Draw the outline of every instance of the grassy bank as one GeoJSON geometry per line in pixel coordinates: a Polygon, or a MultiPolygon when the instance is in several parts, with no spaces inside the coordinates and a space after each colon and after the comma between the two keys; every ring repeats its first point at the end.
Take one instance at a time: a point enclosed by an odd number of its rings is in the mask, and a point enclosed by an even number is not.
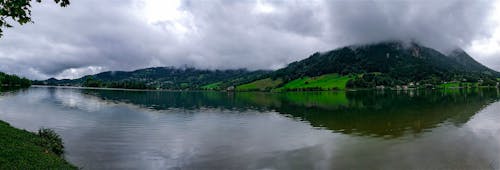
{"type": "Polygon", "coordinates": [[[11,126],[7,122],[0,121],[0,169],[77,169],[76,167],[70,164],[61,157],[54,153],[53,145],[52,141],[34,133],[23,130],[17,129],[11,126]]]}

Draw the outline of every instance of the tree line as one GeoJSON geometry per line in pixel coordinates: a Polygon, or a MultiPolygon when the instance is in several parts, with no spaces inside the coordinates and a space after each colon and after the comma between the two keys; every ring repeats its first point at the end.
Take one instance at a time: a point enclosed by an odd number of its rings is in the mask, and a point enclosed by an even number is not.
{"type": "Polygon", "coordinates": [[[134,89],[154,89],[154,87],[150,86],[143,82],[135,81],[103,81],[96,79],[92,77],[88,77],[83,83],[82,86],[87,87],[109,88],[115,88],[134,89]]]}
{"type": "Polygon", "coordinates": [[[25,78],[21,78],[15,75],[11,75],[0,72],[0,83],[1,87],[22,87],[20,88],[28,87],[31,85],[31,81],[30,80],[25,78]]]}

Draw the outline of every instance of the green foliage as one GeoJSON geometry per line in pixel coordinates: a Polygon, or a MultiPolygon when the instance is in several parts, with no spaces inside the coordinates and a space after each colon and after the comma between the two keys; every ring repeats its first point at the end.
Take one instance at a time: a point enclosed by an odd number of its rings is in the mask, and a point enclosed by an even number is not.
{"type": "Polygon", "coordinates": [[[215,82],[217,83],[213,83],[202,86],[201,89],[206,90],[219,90],[221,89],[220,84],[221,86],[222,82],[215,82]]]}
{"type": "Polygon", "coordinates": [[[281,79],[273,80],[270,78],[265,78],[267,79],[263,79],[259,80],[249,83],[238,86],[236,88],[237,91],[268,91],[278,86],[284,82],[281,79]]]}
{"type": "MultiPolygon", "coordinates": [[[[33,22],[31,18],[31,4],[32,0],[0,0],[0,35],[1,37],[3,32],[2,29],[4,28],[8,28],[13,26],[7,20],[11,20],[18,23],[22,25],[31,22],[33,22]]],[[[56,3],[62,7],[64,7],[70,4],[69,0],[54,0],[55,2],[56,3]]],[[[41,0],[36,0],[36,2],[41,2],[41,0]]]]}
{"type": "Polygon", "coordinates": [[[222,90],[235,86],[238,91],[261,90],[269,90],[279,88],[283,90],[326,90],[352,88],[373,88],[377,86],[388,86],[393,87],[414,84],[419,84],[425,87],[436,87],[442,83],[456,81],[474,83],[481,81],[482,86],[495,86],[500,73],[483,66],[461,50],[456,50],[449,55],[445,55],[433,49],[421,46],[417,44],[405,44],[401,42],[386,42],[382,43],[360,46],[350,46],[323,53],[315,53],[306,59],[291,63],[286,67],[272,72],[266,71],[228,70],[200,70],[192,68],[183,68],[161,67],[144,69],[128,72],[115,71],[92,75],[92,81],[88,81],[88,76],[74,80],[61,80],[51,79],[33,83],[51,85],[80,85],[92,87],[105,87],[149,89],[192,90],[200,89],[209,90],[222,90]]]}
{"type": "Polygon", "coordinates": [[[483,81],[479,84],[482,86],[488,86],[493,87],[497,85],[497,81],[493,79],[490,79],[486,78],[481,80],[483,81]]]}
{"type": "Polygon", "coordinates": [[[15,75],[11,75],[0,72],[0,86],[15,87],[19,87],[23,88],[28,87],[31,85],[31,81],[25,78],[21,78],[15,75]]]}
{"type": "Polygon", "coordinates": [[[54,130],[45,128],[41,128],[38,132],[38,136],[41,138],[40,145],[41,146],[48,149],[50,151],[59,156],[63,156],[62,155],[64,152],[64,148],[62,140],[60,137],[54,130]]]}
{"type": "Polygon", "coordinates": [[[97,80],[91,76],[89,77],[87,77],[83,84],[84,87],[102,87],[102,82],[99,80],[97,80]]]}
{"type": "Polygon", "coordinates": [[[292,91],[301,91],[322,90],[344,90],[346,87],[347,82],[353,77],[349,76],[341,76],[337,74],[326,74],[321,76],[313,77],[307,77],[299,78],[289,82],[277,90],[292,91]]]}
{"type": "Polygon", "coordinates": [[[90,87],[109,88],[115,88],[134,89],[151,89],[153,88],[147,85],[143,82],[133,81],[114,81],[104,82],[100,80],[96,79],[92,76],[87,76],[85,80],[82,85],[82,86],[86,87],[90,87]]]}
{"type": "Polygon", "coordinates": [[[482,80],[491,86],[496,83],[493,81],[500,76],[500,73],[490,69],[477,62],[464,52],[460,50],[456,50],[447,56],[435,50],[415,44],[404,45],[402,42],[386,42],[382,43],[360,46],[350,46],[323,53],[315,53],[308,58],[301,61],[291,63],[286,67],[270,74],[272,79],[282,78],[286,82],[292,82],[303,77],[314,77],[331,73],[336,73],[342,75],[363,75],[348,82],[347,85],[350,88],[372,88],[379,85],[389,86],[406,85],[412,82],[423,84],[437,85],[444,82],[455,81],[477,82],[482,80]]]}
{"type": "Polygon", "coordinates": [[[396,80],[392,78],[386,74],[376,73],[368,73],[358,76],[350,81],[345,85],[349,88],[372,88],[376,86],[391,86],[404,85],[408,83],[409,82],[404,82],[400,80],[396,80]]]}
{"type": "Polygon", "coordinates": [[[145,83],[144,82],[132,81],[124,81],[120,82],[111,82],[101,83],[101,86],[99,87],[111,88],[115,88],[132,89],[153,89],[153,87],[149,86],[145,83]]]}
{"type": "Polygon", "coordinates": [[[38,135],[27,131],[14,128],[2,121],[0,121],[0,134],[1,138],[0,143],[0,169],[78,169],[67,162],[60,156],[52,152],[52,149],[40,145],[45,140],[38,135]]]}
{"type": "Polygon", "coordinates": [[[448,83],[444,83],[440,85],[439,86],[439,87],[447,89],[452,88],[459,88],[464,86],[468,86],[468,82],[467,84],[465,84],[458,82],[446,82],[448,83]]]}
{"type": "Polygon", "coordinates": [[[206,86],[212,84],[217,83],[217,89],[213,90],[221,90],[231,86],[233,86],[250,82],[260,78],[270,72],[267,71],[250,71],[242,69],[234,70],[202,70],[191,68],[155,67],[157,68],[147,68],[129,72],[119,71],[105,72],[90,76],[86,76],[79,79],[71,80],[58,80],[53,78],[43,81],[37,81],[33,84],[47,85],[68,86],[103,87],[117,88],[138,89],[159,89],[180,90],[189,89],[193,90],[198,89],[207,89],[206,86]]]}

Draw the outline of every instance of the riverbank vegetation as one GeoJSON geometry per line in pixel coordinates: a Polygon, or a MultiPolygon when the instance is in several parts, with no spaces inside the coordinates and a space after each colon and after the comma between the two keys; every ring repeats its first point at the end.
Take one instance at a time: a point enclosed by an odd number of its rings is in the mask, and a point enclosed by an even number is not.
{"type": "MultiPolygon", "coordinates": [[[[34,133],[14,128],[7,123],[0,120],[0,169],[78,169],[66,161],[65,161],[62,156],[64,152],[64,148],[62,140],[52,129],[40,129],[38,133],[34,133]]],[[[21,78],[15,75],[11,75],[0,72],[0,91],[9,91],[28,87],[31,85],[31,81],[25,78],[21,78]]]]}
{"type": "Polygon", "coordinates": [[[62,140],[54,131],[47,129],[41,129],[38,133],[34,133],[23,130],[17,129],[11,126],[7,122],[0,121],[0,134],[1,138],[0,143],[0,169],[77,169],[76,167],[70,164],[62,158],[63,149],[62,140]]]}
{"type": "Polygon", "coordinates": [[[15,75],[11,75],[0,72],[0,88],[3,87],[12,87],[25,88],[30,86],[31,85],[31,81],[25,78],[21,78],[15,75]]]}

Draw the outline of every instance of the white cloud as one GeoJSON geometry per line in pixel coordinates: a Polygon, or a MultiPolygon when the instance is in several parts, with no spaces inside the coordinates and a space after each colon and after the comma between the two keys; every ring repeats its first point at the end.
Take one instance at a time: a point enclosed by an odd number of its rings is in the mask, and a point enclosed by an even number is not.
{"type": "Polygon", "coordinates": [[[500,1],[497,1],[494,6],[495,6],[488,18],[488,23],[492,30],[490,35],[480,39],[474,40],[466,49],[470,55],[474,56],[478,61],[496,70],[500,70],[500,1]]]}
{"type": "Polygon", "coordinates": [[[77,68],[73,68],[67,69],[60,73],[58,75],[56,78],[61,79],[72,79],[79,78],[86,75],[96,74],[102,72],[106,70],[104,67],[96,66],[86,66],[88,67],[77,68]]]}

